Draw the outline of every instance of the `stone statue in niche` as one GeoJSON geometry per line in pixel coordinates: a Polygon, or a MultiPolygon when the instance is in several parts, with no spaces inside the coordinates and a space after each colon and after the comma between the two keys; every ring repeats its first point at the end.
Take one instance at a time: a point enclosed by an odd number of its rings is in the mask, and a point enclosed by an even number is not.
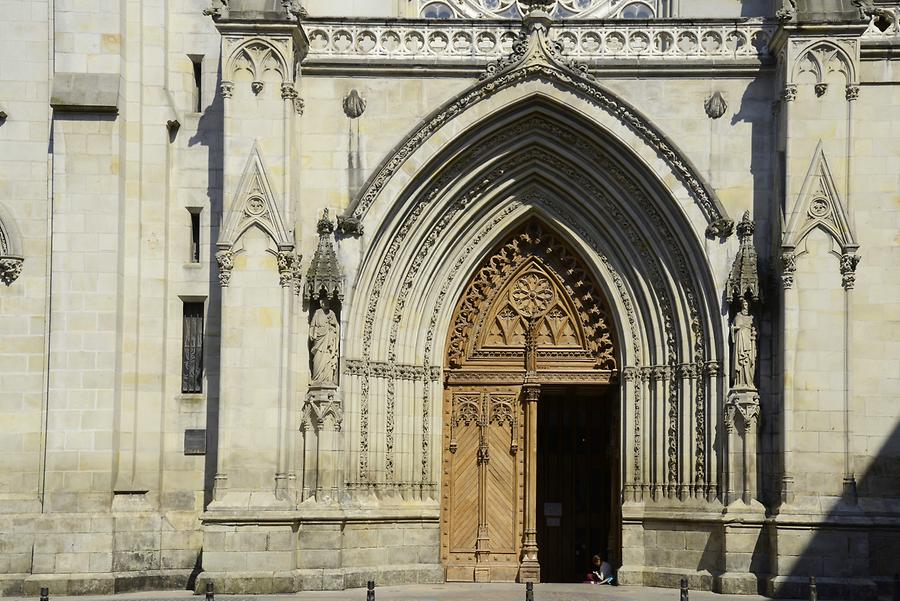
{"type": "Polygon", "coordinates": [[[733,385],[735,389],[755,389],[754,381],[756,368],[757,346],[757,333],[753,317],[750,313],[749,302],[746,298],[740,298],[741,309],[735,316],[731,328],[731,338],[734,346],[733,361],[733,385]]]}
{"type": "Polygon", "coordinates": [[[328,298],[324,296],[319,300],[319,306],[314,313],[309,328],[309,333],[312,383],[316,385],[336,385],[339,337],[339,322],[328,298]]]}

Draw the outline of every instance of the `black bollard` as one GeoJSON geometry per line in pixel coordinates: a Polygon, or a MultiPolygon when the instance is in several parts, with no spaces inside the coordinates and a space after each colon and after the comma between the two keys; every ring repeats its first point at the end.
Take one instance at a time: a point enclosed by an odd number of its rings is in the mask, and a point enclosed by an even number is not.
{"type": "Polygon", "coordinates": [[[369,580],[367,583],[367,598],[366,596],[367,601],[375,601],[376,597],[375,596],[375,581],[369,580]]]}
{"type": "Polygon", "coordinates": [[[816,580],[814,576],[809,576],[809,601],[817,601],[818,599],[816,580]]]}
{"type": "Polygon", "coordinates": [[[49,591],[48,587],[41,587],[40,590],[40,601],[49,601],[49,591]]]}
{"type": "Polygon", "coordinates": [[[214,601],[214,585],[211,581],[206,583],[206,596],[205,594],[206,601],[214,601]]]}
{"type": "Polygon", "coordinates": [[[534,586],[533,582],[526,582],[526,588],[525,601],[534,601],[534,586]]]}
{"type": "Polygon", "coordinates": [[[688,579],[683,578],[680,582],[680,601],[689,601],[688,579]]]}
{"type": "Polygon", "coordinates": [[[894,590],[893,591],[893,601],[900,601],[900,574],[894,574],[893,586],[894,590]]]}

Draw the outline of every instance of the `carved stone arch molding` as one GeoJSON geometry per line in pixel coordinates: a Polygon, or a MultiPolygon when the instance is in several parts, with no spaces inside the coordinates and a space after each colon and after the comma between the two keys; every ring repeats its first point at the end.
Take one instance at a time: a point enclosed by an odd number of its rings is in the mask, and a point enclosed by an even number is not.
{"type": "Polygon", "coordinates": [[[560,91],[573,97],[560,105],[575,106],[577,99],[597,115],[601,112],[609,117],[621,131],[616,133],[606,130],[605,137],[619,138],[623,152],[635,153],[640,147],[649,151],[643,161],[649,169],[659,169],[654,163],[660,158],[669,172],[657,171],[658,181],[667,181],[669,174],[674,174],[686,197],[690,199],[703,216],[705,234],[709,237],[727,237],[733,232],[734,223],[712,189],[684,153],[641,112],[602,86],[583,65],[572,63],[547,36],[548,23],[540,18],[526,17],[524,29],[511,55],[489,66],[481,80],[433,112],[390,153],[371,177],[344,216],[344,222],[359,224],[380,203],[392,202],[398,189],[392,188],[398,177],[404,177],[402,166],[415,157],[414,164],[423,164],[442,142],[430,142],[444,127],[454,122],[446,139],[467,137],[465,131],[472,132],[483,126],[477,117],[473,119],[466,115],[483,116],[496,109],[541,93],[524,84],[532,83],[552,94],[560,91]]]}
{"type": "MultiPolygon", "coordinates": [[[[442,114],[435,114],[382,165],[357,203],[343,216],[344,233],[362,232],[360,239],[344,241],[358,247],[361,258],[349,297],[346,330],[360,333],[347,339],[344,365],[350,481],[355,487],[391,490],[415,485],[427,496],[441,476],[434,466],[440,428],[441,371],[454,305],[478,264],[534,211],[584,257],[616,317],[617,364],[630,437],[626,482],[633,495],[716,495],[720,465],[714,436],[723,401],[720,361],[727,356],[719,303],[727,273],[716,274],[713,265],[730,265],[733,255],[727,244],[703,245],[717,203],[698,194],[699,178],[692,186],[675,177],[667,154],[636,131],[643,122],[630,120],[628,110],[617,111],[581,89],[581,72],[537,55],[526,61],[523,56],[495,68],[472,98],[460,97],[442,114]],[[421,441],[413,456],[421,469],[413,469],[399,440],[421,441]]],[[[553,270],[535,263],[536,274],[553,270]]]]}
{"type": "Polygon", "coordinates": [[[11,213],[4,205],[0,203],[0,281],[8,287],[20,276],[24,263],[24,252],[20,233],[11,213]]]}
{"type": "MultiPolygon", "coordinates": [[[[707,289],[687,293],[689,306],[676,313],[665,299],[652,293],[655,286],[664,286],[655,267],[642,265],[667,251],[637,250],[633,256],[606,257],[612,237],[635,248],[648,245],[633,237],[639,231],[623,213],[612,219],[595,204],[603,194],[580,176],[559,173],[540,184],[523,179],[522,189],[504,189],[504,201],[488,192],[493,182],[476,173],[473,178],[484,186],[448,202],[422,199],[415,214],[408,217],[399,228],[385,227],[382,260],[364,260],[351,303],[347,329],[362,329],[363,335],[349,342],[345,368],[348,404],[359,420],[349,428],[356,450],[350,468],[360,479],[354,486],[379,487],[403,478],[404,466],[393,462],[394,430],[412,411],[418,425],[415,434],[421,442],[421,471],[414,476],[424,490],[434,486],[435,432],[440,432],[433,404],[440,397],[440,358],[434,358],[435,345],[443,350],[454,299],[463,294],[462,279],[477,269],[474,258],[489,256],[494,244],[535,210],[568,231],[567,239],[576,240],[581,252],[592,256],[594,278],[598,268],[606,273],[604,290],[616,297],[616,312],[624,326],[617,332],[627,343],[628,361],[615,364],[623,378],[623,406],[627,407],[630,437],[626,488],[631,498],[649,494],[690,494],[705,497],[716,492],[717,463],[708,433],[714,432],[719,374],[716,358],[721,356],[721,338],[710,329],[709,317],[695,312],[705,296],[715,299],[716,293],[707,289]],[[583,201],[575,202],[566,190],[546,188],[550,182],[569,178],[574,189],[583,186],[583,201]],[[372,442],[384,440],[384,462],[370,463],[372,442]],[[645,457],[658,452],[667,472],[646,469],[645,457]],[[664,344],[656,363],[647,361],[646,345],[664,344]],[[668,425],[664,440],[651,431],[648,418],[668,425]],[[443,217],[433,221],[420,211],[447,207],[443,217]],[[678,352],[683,337],[692,340],[685,352],[678,352]],[[408,383],[410,374],[418,373],[419,383],[408,383]],[[409,406],[409,391],[414,390],[416,403],[409,406]],[[637,272],[648,271],[639,277],[628,266],[633,263],[637,272]],[[415,357],[424,357],[424,364],[414,364],[415,357]],[[685,431],[688,423],[696,424],[692,432],[685,431]],[[469,223],[451,226],[453,220],[469,223]],[[616,273],[625,267],[629,274],[616,273]]],[[[656,237],[672,242],[671,228],[660,219],[655,227],[656,237]]],[[[632,202],[652,213],[643,196],[636,192],[632,202]]],[[[547,166],[553,162],[547,157],[533,164],[547,166]]],[[[520,175],[512,168],[508,173],[514,181],[520,175]]],[[[686,274],[678,280],[687,283],[694,278],[686,274]]],[[[684,267],[669,267],[679,273],[684,267]]]]}

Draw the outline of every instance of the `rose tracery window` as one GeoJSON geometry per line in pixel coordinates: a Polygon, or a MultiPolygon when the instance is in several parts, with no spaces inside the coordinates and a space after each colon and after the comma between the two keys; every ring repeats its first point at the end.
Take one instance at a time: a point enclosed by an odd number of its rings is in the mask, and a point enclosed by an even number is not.
{"type": "MultiPolygon", "coordinates": [[[[466,18],[508,18],[517,19],[522,17],[528,9],[528,2],[523,0],[457,0],[452,9],[448,3],[432,0],[419,0],[420,15],[426,18],[439,19],[459,17],[466,18]]],[[[552,4],[550,10],[551,16],[558,19],[573,18],[608,18],[612,17],[635,18],[653,18],[655,14],[655,7],[657,0],[645,0],[627,3],[623,9],[621,0],[547,0],[548,4],[552,4]]]]}

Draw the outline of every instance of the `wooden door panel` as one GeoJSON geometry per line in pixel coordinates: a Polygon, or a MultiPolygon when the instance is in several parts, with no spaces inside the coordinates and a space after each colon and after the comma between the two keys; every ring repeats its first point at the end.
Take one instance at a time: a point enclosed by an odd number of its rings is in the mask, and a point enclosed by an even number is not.
{"type": "Polygon", "coordinates": [[[479,436],[479,425],[471,424],[460,428],[457,434],[457,451],[451,454],[450,462],[451,466],[449,531],[450,553],[474,553],[478,521],[477,507],[478,497],[477,451],[479,436]]]}
{"type": "Polygon", "coordinates": [[[488,431],[488,438],[490,457],[488,465],[487,493],[487,522],[489,529],[491,553],[516,553],[516,535],[517,499],[516,456],[510,453],[511,435],[508,427],[504,429],[493,425],[488,431]]]}
{"type": "Polygon", "coordinates": [[[517,573],[522,535],[522,520],[524,449],[520,395],[518,387],[488,387],[451,387],[446,392],[445,424],[444,479],[442,543],[448,579],[469,578],[476,566],[490,566],[491,580],[514,580],[517,573]],[[487,542],[477,554],[479,525],[487,534],[487,542]]]}

